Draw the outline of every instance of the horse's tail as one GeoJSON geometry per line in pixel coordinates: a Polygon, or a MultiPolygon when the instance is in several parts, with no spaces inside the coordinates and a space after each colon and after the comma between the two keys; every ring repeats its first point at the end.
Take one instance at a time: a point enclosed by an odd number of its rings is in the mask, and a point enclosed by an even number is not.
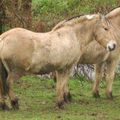
{"type": "MultiPolygon", "coordinates": [[[[8,74],[6,69],[3,64],[1,58],[0,60],[0,88],[3,95],[6,95],[8,90],[7,80],[8,74]]],[[[8,36],[6,35],[8,34],[4,33],[0,35],[0,54],[1,56],[1,51],[3,48],[4,44],[3,40],[6,39],[4,38],[8,36]]]]}
{"type": "Polygon", "coordinates": [[[6,95],[8,90],[7,80],[8,74],[1,60],[0,62],[0,87],[2,91],[2,94],[6,95]]]}

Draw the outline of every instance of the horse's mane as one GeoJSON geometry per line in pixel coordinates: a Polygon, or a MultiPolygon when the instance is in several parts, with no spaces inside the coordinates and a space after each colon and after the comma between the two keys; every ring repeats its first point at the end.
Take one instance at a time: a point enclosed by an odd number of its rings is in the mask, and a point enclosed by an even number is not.
{"type": "Polygon", "coordinates": [[[54,31],[62,27],[63,25],[66,21],[67,20],[64,20],[60,22],[54,27],[53,27],[52,31],[54,31]]]}
{"type": "Polygon", "coordinates": [[[54,31],[64,26],[72,26],[85,20],[91,19],[93,18],[88,18],[87,15],[78,15],[80,16],[75,16],[66,20],[64,20],[58,23],[52,30],[53,31],[54,31]]]}
{"type": "Polygon", "coordinates": [[[117,16],[120,15],[120,7],[118,7],[113,9],[107,14],[106,15],[107,18],[112,18],[117,16]]]}
{"type": "Polygon", "coordinates": [[[79,14],[81,15],[74,16],[70,18],[67,19],[67,21],[69,21],[76,18],[80,18],[80,17],[85,15],[83,14],[79,14]]]}

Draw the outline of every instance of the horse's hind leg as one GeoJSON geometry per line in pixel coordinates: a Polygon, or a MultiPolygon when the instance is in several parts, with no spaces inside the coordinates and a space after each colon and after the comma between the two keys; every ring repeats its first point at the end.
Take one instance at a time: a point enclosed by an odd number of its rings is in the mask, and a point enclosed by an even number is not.
{"type": "Polygon", "coordinates": [[[15,109],[19,109],[18,99],[15,95],[13,91],[13,83],[16,78],[14,77],[16,77],[14,73],[10,72],[8,75],[7,81],[8,87],[8,95],[11,101],[11,106],[15,109]]]}
{"type": "Polygon", "coordinates": [[[0,79],[0,109],[5,110],[9,110],[9,107],[6,105],[5,100],[3,93],[3,85],[0,79]]]}
{"type": "Polygon", "coordinates": [[[2,60],[2,63],[4,68],[7,73],[6,82],[5,83],[7,87],[7,93],[11,101],[11,106],[15,109],[19,109],[18,100],[13,91],[13,84],[14,80],[18,79],[16,78],[16,74],[10,70],[10,68],[5,60],[2,60]]]}
{"type": "Polygon", "coordinates": [[[63,108],[65,100],[64,102],[64,94],[65,96],[64,89],[66,84],[67,84],[69,77],[69,72],[67,71],[61,71],[63,72],[60,71],[58,72],[56,72],[57,81],[56,86],[57,100],[58,104],[57,102],[59,108],[63,108]]]}
{"type": "Polygon", "coordinates": [[[7,89],[5,82],[6,84],[7,75],[3,65],[1,61],[0,62],[0,108],[4,110],[9,110],[9,107],[6,105],[5,100],[5,96],[7,91],[6,87],[7,89]]]}
{"type": "Polygon", "coordinates": [[[95,67],[95,72],[96,76],[95,74],[95,80],[93,85],[93,89],[92,92],[94,97],[99,98],[100,97],[99,92],[99,84],[102,78],[102,70],[103,64],[102,63],[100,64],[96,64],[95,67]]]}

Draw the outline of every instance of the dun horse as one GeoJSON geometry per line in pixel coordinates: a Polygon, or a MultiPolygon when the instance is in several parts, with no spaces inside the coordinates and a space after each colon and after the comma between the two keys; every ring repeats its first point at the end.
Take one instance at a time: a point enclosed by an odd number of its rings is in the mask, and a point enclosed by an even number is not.
{"type": "MultiPolygon", "coordinates": [[[[109,13],[106,16],[106,17],[111,23],[114,27],[117,35],[116,41],[118,45],[116,50],[108,54],[105,50],[100,47],[95,41],[89,46],[87,51],[92,52],[90,48],[93,44],[94,45],[98,48],[100,49],[96,49],[96,53],[98,54],[93,55],[95,59],[96,58],[98,57],[99,59],[101,58],[97,56],[104,56],[104,58],[100,60],[102,61],[100,62],[95,61],[94,64],[96,64],[96,79],[94,83],[93,90],[93,94],[95,97],[99,97],[100,96],[99,93],[99,84],[102,78],[102,72],[104,68],[106,73],[106,79],[105,77],[107,85],[106,90],[106,94],[108,98],[113,98],[112,91],[112,85],[115,73],[116,66],[117,66],[119,61],[120,55],[120,7],[118,8],[117,8],[113,10],[109,13]],[[102,62],[103,61],[105,62],[102,62]]],[[[89,54],[88,52],[86,55],[89,54]]]]}
{"type": "MultiPolygon", "coordinates": [[[[109,99],[113,98],[112,91],[112,85],[115,73],[115,69],[119,61],[120,53],[120,7],[113,10],[105,16],[106,18],[113,27],[113,30],[117,33],[115,33],[117,45],[117,47],[114,51],[110,52],[107,52],[99,43],[94,40],[89,44],[87,45],[85,50],[79,60],[78,64],[95,64],[95,74],[96,72],[95,81],[93,87],[93,96],[96,97],[100,97],[99,92],[99,84],[102,79],[103,72],[105,72],[105,78],[107,83],[106,94],[109,99]]],[[[68,92],[68,89],[66,85],[65,91],[67,89],[68,92]]]]}
{"type": "Polygon", "coordinates": [[[3,93],[6,91],[11,101],[11,104],[14,109],[18,109],[18,100],[13,91],[13,81],[20,78],[22,76],[28,74],[41,74],[51,72],[56,70],[57,72],[57,83],[56,88],[57,98],[57,102],[59,107],[62,107],[64,102],[64,96],[68,94],[68,93],[69,92],[64,90],[65,86],[63,85],[66,85],[69,78],[70,71],[74,64],[76,64],[79,60],[84,50],[86,45],[87,45],[94,39],[98,42],[105,48],[109,51],[110,51],[114,50],[116,46],[116,42],[112,33],[113,33],[111,26],[105,17],[95,14],[93,15],[86,15],[67,20],[66,20],[59,24],[51,31],[47,33],[37,33],[20,28],[16,28],[8,31],[4,33],[0,36],[0,70],[1,74],[0,79],[0,84],[1,89],[0,94],[0,102],[2,109],[6,109],[8,107],[7,106],[4,99],[3,93]]]}

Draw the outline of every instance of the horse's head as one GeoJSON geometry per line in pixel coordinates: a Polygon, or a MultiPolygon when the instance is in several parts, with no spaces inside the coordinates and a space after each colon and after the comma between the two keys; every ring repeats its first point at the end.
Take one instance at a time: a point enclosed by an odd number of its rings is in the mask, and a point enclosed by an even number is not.
{"type": "Polygon", "coordinates": [[[109,51],[111,51],[115,49],[116,47],[116,43],[114,35],[112,30],[112,26],[109,22],[103,15],[98,14],[94,16],[96,17],[94,18],[96,22],[94,26],[93,25],[94,29],[94,36],[96,41],[98,41],[98,43],[99,43],[109,51]]]}

